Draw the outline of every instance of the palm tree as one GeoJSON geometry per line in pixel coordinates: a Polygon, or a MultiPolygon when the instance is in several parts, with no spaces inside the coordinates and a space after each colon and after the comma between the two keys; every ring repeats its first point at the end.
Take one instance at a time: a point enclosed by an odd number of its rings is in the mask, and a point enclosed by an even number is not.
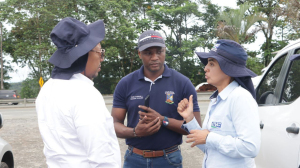
{"type": "Polygon", "coordinates": [[[262,29],[263,28],[259,27],[252,28],[256,22],[261,21],[266,19],[262,17],[262,13],[258,13],[256,12],[250,15],[247,15],[247,11],[250,7],[251,6],[247,3],[240,5],[240,9],[231,9],[228,11],[223,11],[220,15],[217,28],[217,35],[219,38],[230,39],[242,44],[250,41],[254,35],[262,29]]]}
{"type": "Polygon", "coordinates": [[[287,20],[290,22],[293,28],[296,32],[296,33],[300,33],[300,22],[299,24],[300,16],[300,4],[299,0],[285,0],[284,3],[286,4],[284,8],[283,9],[285,15],[287,20]]]}

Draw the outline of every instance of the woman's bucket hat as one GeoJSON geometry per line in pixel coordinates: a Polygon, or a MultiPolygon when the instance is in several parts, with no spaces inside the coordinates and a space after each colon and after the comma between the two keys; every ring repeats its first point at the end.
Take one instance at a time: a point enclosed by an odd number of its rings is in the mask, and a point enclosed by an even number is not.
{"type": "Polygon", "coordinates": [[[246,52],[241,45],[234,41],[225,39],[222,39],[217,41],[214,47],[213,47],[209,53],[201,52],[196,52],[201,61],[206,66],[208,62],[208,58],[213,58],[217,60],[219,64],[222,71],[227,75],[234,78],[241,86],[250,92],[254,99],[256,98],[256,94],[255,91],[251,77],[253,77],[257,76],[256,74],[247,68],[246,67],[246,63],[248,56],[246,52]]]}
{"type": "Polygon", "coordinates": [[[218,40],[215,45],[211,50],[209,53],[201,52],[196,52],[202,63],[205,65],[208,63],[208,58],[213,58],[217,60],[219,64],[222,71],[227,75],[231,77],[246,77],[248,76],[253,77],[257,76],[256,74],[247,68],[246,67],[246,61],[248,57],[247,53],[246,52],[241,45],[234,41],[225,39],[221,39],[223,40],[218,40]]]}

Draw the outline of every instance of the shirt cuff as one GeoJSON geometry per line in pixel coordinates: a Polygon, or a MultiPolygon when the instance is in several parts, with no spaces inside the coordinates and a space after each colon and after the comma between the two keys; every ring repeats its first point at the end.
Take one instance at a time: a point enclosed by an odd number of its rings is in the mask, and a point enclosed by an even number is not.
{"type": "Polygon", "coordinates": [[[219,143],[223,137],[223,136],[213,132],[211,132],[207,135],[206,142],[206,148],[209,148],[217,150],[219,147],[219,143]]]}
{"type": "Polygon", "coordinates": [[[185,121],[181,127],[182,128],[186,130],[188,132],[191,130],[201,130],[201,128],[198,123],[195,117],[191,120],[191,121],[187,123],[185,121]]]}

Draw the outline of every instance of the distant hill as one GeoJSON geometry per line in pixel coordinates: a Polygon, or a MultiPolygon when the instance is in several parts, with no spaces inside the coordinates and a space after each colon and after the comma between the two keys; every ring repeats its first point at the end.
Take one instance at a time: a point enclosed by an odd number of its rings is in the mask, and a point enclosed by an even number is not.
{"type": "Polygon", "coordinates": [[[10,83],[10,88],[8,89],[13,90],[17,90],[18,93],[20,93],[22,88],[22,82],[19,82],[15,83],[10,83]]]}

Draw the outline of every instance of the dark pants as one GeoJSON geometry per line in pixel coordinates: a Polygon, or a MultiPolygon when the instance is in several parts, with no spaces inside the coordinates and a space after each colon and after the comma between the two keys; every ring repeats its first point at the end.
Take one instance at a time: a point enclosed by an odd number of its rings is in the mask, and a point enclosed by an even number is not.
{"type": "Polygon", "coordinates": [[[138,154],[132,152],[133,148],[129,148],[126,152],[124,158],[124,163],[123,168],[182,168],[182,161],[181,150],[178,150],[174,152],[167,154],[164,152],[165,153],[164,156],[151,158],[146,158],[138,154]]]}

